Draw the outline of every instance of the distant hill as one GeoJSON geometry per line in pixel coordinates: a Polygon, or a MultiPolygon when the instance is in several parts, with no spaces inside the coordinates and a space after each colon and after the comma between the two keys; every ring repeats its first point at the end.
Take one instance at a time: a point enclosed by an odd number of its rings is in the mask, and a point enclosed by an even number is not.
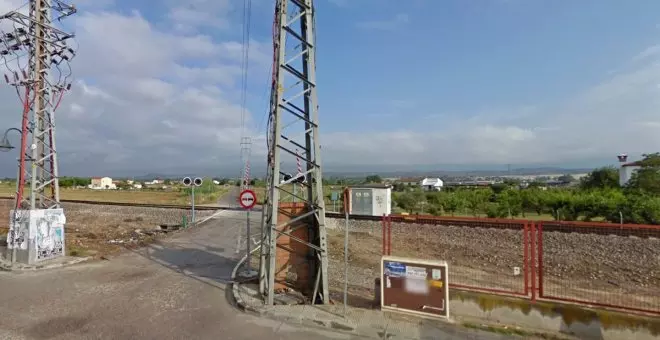
{"type": "Polygon", "coordinates": [[[349,172],[337,171],[326,171],[323,176],[332,177],[364,177],[370,175],[378,175],[385,178],[394,177],[413,177],[436,176],[442,176],[459,177],[463,176],[486,177],[490,177],[512,175],[520,176],[527,175],[562,174],[574,174],[587,173],[593,170],[592,168],[581,168],[573,169],[557,167],[541,167],[537,168],[520,168],[508,170],[445,170],[403,171],[391,171],[375,172],[353,171],[349,172]]]}

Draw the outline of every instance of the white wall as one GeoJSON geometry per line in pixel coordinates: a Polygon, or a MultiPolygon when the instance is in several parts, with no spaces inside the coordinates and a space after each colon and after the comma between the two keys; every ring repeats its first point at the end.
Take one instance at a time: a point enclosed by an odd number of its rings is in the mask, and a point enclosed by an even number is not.
{"type": "Polygon", "coordinates": [[[621,166],[619,170],[619,182],[620,186],[625,186],[628,182],[632,176],[633,173],[637,170],[641,168],[640,166],[621,166]]]}
{"type": "Polygon", "coordinates": [[[373,195],[372,208],[373,206],[372,212],[373,216],[381,216],[384,214],[388,215],[391,214],[391,188],[375,188],[371,190],[373,195]]]}

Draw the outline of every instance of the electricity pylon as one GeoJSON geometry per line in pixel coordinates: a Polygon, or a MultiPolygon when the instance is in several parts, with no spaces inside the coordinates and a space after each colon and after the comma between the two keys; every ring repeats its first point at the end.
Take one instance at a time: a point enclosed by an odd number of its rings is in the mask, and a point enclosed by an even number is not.
{"type": "Polygon", "coordinates": [[[274,26],[274,50],[268,137],[267,191],[262,219],[262,241],[260,263],[260,288],[267,305],[273,305],[277,285],[284,285],[292,281],[309,289],[312,303],[329,303],[327,241],[325,221],[325,208],[322,183],[322,175],[316,83],[314,10],[312,0],[278,0],[276,4],[274,26]],[[291,182],[297,178],[282,181],[284,174],[281,170],[282,163],[292,162],[296,157],[300,157],[303,164],[303,177],[302,189],[296,195],[291,190],[291,182]],[[282,197],[294,197],[298,203],[283,202],[282,197]]]}

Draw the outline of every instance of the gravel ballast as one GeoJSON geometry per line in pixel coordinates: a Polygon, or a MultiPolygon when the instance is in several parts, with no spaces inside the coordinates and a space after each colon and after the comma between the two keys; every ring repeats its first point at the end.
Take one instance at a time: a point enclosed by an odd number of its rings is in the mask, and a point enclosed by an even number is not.
{"type": "MultiPolygon", "coordinates": [[[[543,282],[545,295],[644,309],[660,310],[660,239],[548,231],[543,233],[543,282]]],[[[518,230],[401,223],[393,222],[392,227],[392,255],[414,258],[447,261],[450,266],[450,283],[524,293],[523,236],[522,228],[518,230]]],[[[382,223],[377,221],[351,220],[349,224],[349,291],[353,301],[365,303],[373,298],[374,279],[379,276],[382,247],[382,223]]],[[[344,219],[328,219],[329,232],[330,278],[334,294],[339,294],[343,289],[344,273],[344,219]]]]}

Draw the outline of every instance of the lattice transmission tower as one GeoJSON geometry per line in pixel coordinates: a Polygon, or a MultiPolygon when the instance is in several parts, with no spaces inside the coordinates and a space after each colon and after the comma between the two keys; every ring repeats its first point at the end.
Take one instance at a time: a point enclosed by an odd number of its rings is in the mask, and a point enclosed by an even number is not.
{"type": "Polygon", "coordinates": [[[250,137],[241,137],[241,163],[243,167],[241,173],[239,180],[241,181],[240,190],[242,191],[250,187],[250,165],[251,147],[252,143],[250,137]]]}
{"type": "MultiPolygon", "coordinates": [[[[76,51],[68,44],[75,36],[56,27],[53,23],[76,13],[76,8],[59,0],[29,0],[27,4],[29,10],[27,14],[21,12],[21,8],[0,16],[0,22],[4,30],[0,34],[0,55],[7,72],[4,76],[7,83],[15,87],[23,106],[21,121],[21,140],[18,169],[17,188],[13,222],[19,219],[18,213],[42,209],[54,209],[60,207],[56,137],[55,111],[61,102],[63,96],[71,87],[71,68],[69,63],[75,57],[76,51]]],[[[18,231],[14,227],[8,244],[15,249],[21,235],[15,235],[18,231]]],[[[51,251],[48,255],[61,255],[51,251]]],[[[61,242],[64,243],[62,230],[61,242]]],[[[42,254],[41,259],[48,256],[42,254]]]]}
{"type": "Polygon", "coordinates": [[[267,304],[272,305],[279,289],[292,286],[301,289],[311,298],[312,303],[328,303],[328,262],[325,223],[325,208],[323,192],[316,82],[314,9],[312,0],[277,0],[276,5],[273,32],[274,55],[267,143],[268,151],[267,183],[268,187],[262,218],[262,241],[260,263],[260,288],[267,304]],[[300,157],[303,167],[302,189],[294,194],[290,183],[298,179],[294,177],[283,180],[285,174],[281,169],[284,162],[289,166],[294,164],[296,157],[300,157]],[[284,201],[285,197],[295,197],[296,203],[284,201]]]}

